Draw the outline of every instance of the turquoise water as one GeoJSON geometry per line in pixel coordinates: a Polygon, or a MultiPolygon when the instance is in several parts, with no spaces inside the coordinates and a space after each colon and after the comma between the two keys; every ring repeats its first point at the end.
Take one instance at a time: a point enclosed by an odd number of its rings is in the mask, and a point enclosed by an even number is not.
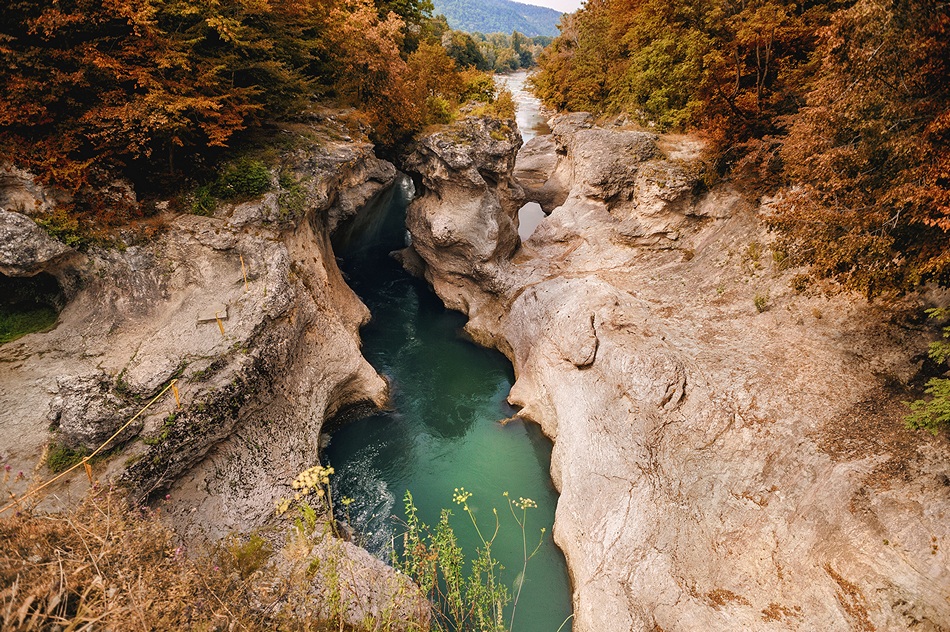
{"type": "Polygon", "coordinates": [[[401,534],[402,498],[407,489],[413,494],[422,522],[435,526],[442,508],[453,509],[453,525],[463,548],[470,556],[479,542],[468,517],[452,502],[453,490],[461,486],[474,495],[468,501],[484,532],[494,530],[493,507],[498,509],[501,529],[492,550],[505,568],[501,577],[512,594],[522,567],[522,534],[508,510],[504,492],[533,499],[539,507],[528,511],[527,530],[529,548],[537,544],[542,526],[546,528],[540,551],[528,564],[513,629],[525,632],[555,632],[571,612],[570,588],[564,557],[550,538],[557,495],[549,479],[551,444],[535,426],[518,421],[498,423],[516,412],[505,401],[513,380],[511,365],[501,354],[475,346],[460,333],[465,317],[445,309],[424,282],[411,278],[388,253],[405,245],[404,211],[411,194],[411,184],[405,179],[383,200],[364,211],[353,226],[338,232],[334,246],[348,281],[371,310],[374,320],[362,331],[364,355],[391,383],[393,411],[348,424],[334,433],[324,456],[335,469],[334,498],[350,497],[355,500],[348,509],[340,508],[341,515],[347,514],[369,550],[386,559],[392,540],[401,534]]]}

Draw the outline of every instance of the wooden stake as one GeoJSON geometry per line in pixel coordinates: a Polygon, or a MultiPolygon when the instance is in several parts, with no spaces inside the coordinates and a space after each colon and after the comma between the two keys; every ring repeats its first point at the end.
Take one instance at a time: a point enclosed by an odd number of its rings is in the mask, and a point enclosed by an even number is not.
{"type": "Polygon", "coordinates": [[[223,324],[223,323],[220,317],[219,312],[215,312],[215,318],[222,336],[225,336],[225,330],[223,324]]]}
{"type": "Polygon", "coordinates": [[[176,406],[179,411],[182,408],[179,391],[177,387],[177,380],[172,382],[172,389],[176,402],[176,406]]]}
{"type": "Polygon", "coordinates": [[[92,472],[92,469],[88,461],[88,457],[83,460],[83,464],[88,478],[91,485],[94,484],[92,472]]]}

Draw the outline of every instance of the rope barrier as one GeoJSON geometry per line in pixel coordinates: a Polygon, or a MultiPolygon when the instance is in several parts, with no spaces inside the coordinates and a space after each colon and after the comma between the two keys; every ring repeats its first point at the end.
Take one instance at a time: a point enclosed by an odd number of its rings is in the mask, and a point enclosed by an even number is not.
{"type": "Polygon", "coordinates": [[[174,388],[177,396],[177,378],[171,381],[162,391],[151,400],[99,447],[80,461],[38,487],[31,489],[19,498],[14,497],[13,501],[0,509],[0,515],[12,507],[19,506],[20,502],[32,496],[80,467],[84,467],[92,483],[90,460],[102,451],[148,409],[170,390],[174,388]]]}

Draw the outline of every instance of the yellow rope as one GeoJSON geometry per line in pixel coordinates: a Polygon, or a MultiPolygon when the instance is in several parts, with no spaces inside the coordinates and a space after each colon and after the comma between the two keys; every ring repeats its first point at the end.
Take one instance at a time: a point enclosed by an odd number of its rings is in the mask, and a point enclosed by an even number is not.
{"type": "Polygon", "coordinates": [[[171,389],[175,386],[178,380],[174,378],[163,390],[150,401],[137,413],[131,418],[108,439],[94,451],[79,462],[36,488],[30,490],[20,497],[0,509],[0,514],[13,507],[18,506],[21,501],[35,494],[80,467],[88,466],[88,461],[105,449],[105,447],[117,437],[157,401],[171,389]]]}

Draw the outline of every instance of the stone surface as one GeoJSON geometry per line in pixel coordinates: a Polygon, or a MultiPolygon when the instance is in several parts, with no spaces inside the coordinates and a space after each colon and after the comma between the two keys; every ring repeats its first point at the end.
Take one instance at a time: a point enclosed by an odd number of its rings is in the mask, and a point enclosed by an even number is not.
{"type": "Polygon", "coordinates": [[[573,583],[577,632],[677,630],[870,630],[950,628],[950,462],[947,439],[904,430],[904,387],[920,369],[910,358],[924,349],[931,334],[904,315],[920,313],[919,298],[886,308],[847,296],[797,295],[788,286],[795,272],[776,264],[767,246],[769,238],[753,207],[726,186],[698,196],[698,144],[694,139],[661,137],[632,130],[597,130],[588,114],[552,120],[553,138],[556,165],[546,183],[525,185],[526,199],[548,186],[546,200],[563,200],[514,254],[499,242],[492,259],[465,259],[456,253],[493,251],[483,227],[459,215],[484,208],[453,204],[451,191],[470,185],[471,172],[422,151],[415,165],[428,187],[408,212],[414,247],[425,261],[425,274],[447,305],[469,313],[468,331],[480,342],[498,347],[512,359],[517,379],[508,399],[553,438],[552,477],[560,492],[554,534],[568,561],[573,583]],[[765,312],[755,309],[756,296],[766,300],[765,312]]]}
{"type": "Polygon", "coordinates": [[[70,197],[62,191],[45,187],[36,182],[32,174],[7,163],[0,163],[0,210],[7,210],[25,214],[30,216],[47,212],[53,209],[56,205],[70,201],[70,197]]]}
{"type": "Polygon", "coordinates": [[[304,547],[303,563],[285,564],[285,572],[295,572],[306,577],[321,613],[326,620],[333,622],[341,621],[354,629],[374,629],[407,632],[429,629],[432,606],[412,581],[356,545],[330,536],[323,536],[311,547],[304,547]],[[318,560],[313,565],[309,560],[318,560]],[[367,626],[372,621],[375,627],[367,626]]]}
{"type": "MultiPolygon", "coordinates": [[[[123,434],[119,453],[93,467],[96,478],[121,480],[136,501],[168,496],[161,512],[186,542],[252,529],[273,519],[275,499],[288,494],[293,477],[317,462],[324,422],[354,409],[384,406],[389,387],[360,354],[359,329],[370,313],[343,281],[330,245],[330,230],[394,181],[395,167],[375,157],[369,141],[340,142],[332,130],[294,128],[296,148],[282,157],[285,167],[300,177],[290,205],[284,189],[238,205],[220,203],[214,217],[167,214],[158,237],[120,249],[89,248],[85,256],[67,262],[77,287],[52,331],[31,334],[0,348],[0,462],[26,474],[26,480],[11,482],[11,491],[22,492],[29,483],[49,478],[42,457],[49,441],[93,449],[154,397],[162,396],[123,434]],[[176,378],[182,405],[180,410],[168,385],[176,378]],[[212,315],[224,306],[223,335],[212,315]]],[[[53,509],[83,494],[88,487],[85,476],[64,479],[42,506],[53,509]]],[[[15,222],[39,230],[28,217],[12,212],[15,222]]]]}
{"type": "Polygon", "coordinates": [[[6,210],[0,210],[0,273],[9,276],[31,276],[43,271],[54,269],[63,260],[75,254],[75,251],[49,236],[46,232],[31,219],[23,214],[6,210]]]}
{"type": "MultiPolygon", "coordinates": [[[[465,118],[448,131],[425,136],[411,148],[403,162],[406,169],[421,176],[421,186],[417,187],[417,197],[407,218],[407,226],[414,239],[411,248],[426,261],[437,255],[443,263],[443,272],[453,280],[443,284],[442,278],[428,277],[430,282],[444,286],[439,294],[448,305],[472,316],[471,307],[464,298],[464,293],[452,292],[455,287],[487,287],[491,279],[502,278],[494,269],[498,261],[506,261],[518,248],[517,215],[522,195],[522,189],[511,177],[515,156],[521,143],[515,127],[494,119],[465,118]]],[[[406,252],[402,259],[412,261],[414,256],[406,252]]]]}

